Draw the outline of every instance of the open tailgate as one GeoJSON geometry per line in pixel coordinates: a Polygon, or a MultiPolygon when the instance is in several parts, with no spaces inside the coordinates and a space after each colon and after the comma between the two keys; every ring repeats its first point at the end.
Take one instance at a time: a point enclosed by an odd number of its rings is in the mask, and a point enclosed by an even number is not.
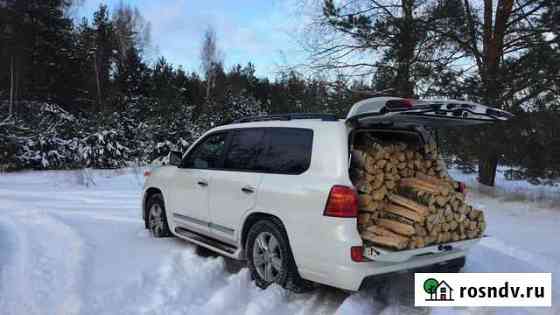
{"type": "Polygon", "coordinates": [[[354,104],[347,116],[346,121],[356,127],[363,127],[375,125],[392,124],[402,126],[411,126],[444,127],[476,125],[501,121],[505,121],[513,117],[512,113],[498,109],[467,101],[455,100],[414,100],[391,97],[378,97],[364,100],[354,104]]]}
{"type": "Polygon", "coordinates": [[[364,256],[374,261],[394,263],[404,262],[418,256],[434,255],[451,253],[459,251],[463,251],[467,250],[474,245],[479,242],[481,238],[472,239],[446,243],[444,244],[438,244],[421,248],[408,250],[393,250],[369,244],[364,244],[364,256]]]}

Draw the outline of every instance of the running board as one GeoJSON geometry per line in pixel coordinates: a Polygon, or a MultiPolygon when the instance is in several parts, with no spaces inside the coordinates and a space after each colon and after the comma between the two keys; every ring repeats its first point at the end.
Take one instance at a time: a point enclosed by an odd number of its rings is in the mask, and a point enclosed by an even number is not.
{"type": "Polygon", "coordinates": [[[223,242],[216,239],[205,236],[182,227],[176,227],[175,232],[182,237],[198,245],[208,248],[226,256],[237,259],[239,259],[240,253],[239,249],[232,245],[223,242]]]}

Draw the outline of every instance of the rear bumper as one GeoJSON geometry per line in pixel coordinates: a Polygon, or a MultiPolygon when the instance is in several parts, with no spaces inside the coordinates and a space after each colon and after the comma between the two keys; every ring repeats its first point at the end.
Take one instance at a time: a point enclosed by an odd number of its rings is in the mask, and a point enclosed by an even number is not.
{"type": "Polygon", "coordinates": [[[463,259],[468,251],[464,250],[455,250],[439,254],[417,256],[406,261],[402,262],[382,262],[378,261],[358,262],[349,262],[345,264],[335,265],[331,265],[330,271],[326,273],[309,272],[309,270],[300,269],[300,273],[303,278],[320,283],[350,291],[357,291],[381,276],[410,271],[425,267],[432,268],[436,268],[440,265],[459,261],[463,259]]]}
{"type": "Polygon", "coordinates": [[[398,272],[402,272],[417,268],[428,266],[464,257],[467,253],[480,239],[477,239],[448,243],[441,246],[437,245],[412,250],[394,251],[373,247],[364,247],[364,256],[371,260],[363,262],[355,262],[351,260],[350,249],[354,246],[365,246],[356,226],[356,220],[325,217],[321,217],[316,224],[322,228],[290,229],[291,225],[287,226],[288,235],[291,242],[292,252],[301,277],[311,281],[351,291],[359,290],[364,279],[374,276],[398,272]]]}
{"type": "Polygon", "coordinates": [[[415,273],[424,272],[422,273],[439,272],[455,272],[462,268],[465,264],[466,259],[464,255],[461,257],[452,259],[426,266],[409,269],[405,271],[392,272],[384,274],[378,275],[374,275],[368,276],[363,279],[361,284],[358,290],[362,290],[370,288],[375,287],[391,279],[388,279],[404,272],[415,273]]]}

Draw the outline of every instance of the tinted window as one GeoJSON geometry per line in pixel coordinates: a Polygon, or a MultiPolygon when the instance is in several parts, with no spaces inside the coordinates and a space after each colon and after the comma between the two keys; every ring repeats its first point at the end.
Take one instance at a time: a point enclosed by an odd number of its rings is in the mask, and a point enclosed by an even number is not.
{"type": "Polygon", "coordinates": [[[205,169],[218,168],[223,153],[225,148],[226,137],[227,133],[220,133],[218,134],[211,135],[196,146],[189,154],[183,166],[183,167],[190,168],[205,169]]]}
{"type": "Polygon", "coordinates": [[[225,160],[224,167],[225,169],[244,170],[254,170],[255,165],[257,158],[264,150],[264,131],[261,129],[246,129],[242,130],[234,131],[231,138],[231,143],[225,160]]]}
{"type": "Polygon", "coordinates": [[[312,141],[313,135],[312,130],[281,128],[266,129],[266,135],[267,149],[265,153],[260,156],[258,163],[257,168],[265,172],[287,174],[298,174],[302,173],[308,169],[310,164],[312,147],[312,141]]]}

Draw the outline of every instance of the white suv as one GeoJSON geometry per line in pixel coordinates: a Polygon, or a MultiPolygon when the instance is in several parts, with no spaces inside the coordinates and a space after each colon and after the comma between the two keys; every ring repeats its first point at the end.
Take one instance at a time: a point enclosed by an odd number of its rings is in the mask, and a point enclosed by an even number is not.
{"type": "Polygon", "coordinates": [[[367,132],[387,138],[404,139],[425,143],[432,141],[424,127],[473,124],[507,120],[512,114],[465,101],[414,101],[396,98],[373,98],[355,104],[345,120],[330,115],[296,114],[249,118],[210,130],[191,146],[183,157],[174,152],[170,156],[171,165],[155,169],[147,174],[143,197],[142,218],[155,237],[174,235],[234,259],[246,259],[253,278],[263,288],[274,282],[297,292],[310,287],[311,281],[349,290],[360,290],[373,276],[428,266],[449,267],[445,270],[457,271],[463,266],[466,250],[478,240],[469,240],[411,250],[394,251],[365,244],[360,237],[357,226],[358,203],[355,189],[349,177],[350,157],[354,136],[360,132],[367,132]]]}

